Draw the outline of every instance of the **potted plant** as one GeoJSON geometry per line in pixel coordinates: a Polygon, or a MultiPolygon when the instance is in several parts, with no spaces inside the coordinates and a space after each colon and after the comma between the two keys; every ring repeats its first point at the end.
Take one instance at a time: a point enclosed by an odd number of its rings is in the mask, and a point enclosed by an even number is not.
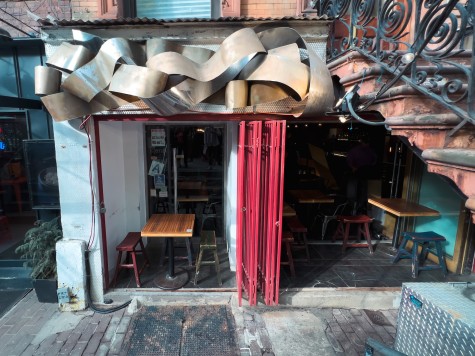
{"type": "Polygon", "coordinates": [[[57,281],[56,258],[56,242],[63,237],[60,219],[61,218],[57,217],[47,222],[40,222],[35,223],[36,226],[27,231],[22,245],[16,248],[15,252],[21,255],[21,258],[27,260],[26,265],[32,268],[31,276],[36,293],[39,301],[47,303],[55,303],[58,301],[57,296],[57,281]]]}

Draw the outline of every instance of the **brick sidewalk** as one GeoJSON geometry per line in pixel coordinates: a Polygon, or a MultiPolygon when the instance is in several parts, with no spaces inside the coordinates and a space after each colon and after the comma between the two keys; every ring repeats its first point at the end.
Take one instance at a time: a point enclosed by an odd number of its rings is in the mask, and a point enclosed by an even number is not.
{"type": "MultiPolygon", "coordinates": [[[[72,313],[60,313],[56,304],[38,303],[34,290],[28,294],[11,310],[0,319],[0,352],[1,356],[46,355],[126,355],[125,337],[133,316],[133,312],[125,308],[110,314],[97,313],[90,310],[72,313]]],[[[266,307],[251,308],[247,307],[238,308],[230,302],[236,321],[237,339],[242,355],[274,355],[281,356],[288,353],[274,348],[261,313],[271,314],[275,311],[282,313],[287,311],[303,310],[307,313],[312,313],[323,321],[321,333],[325,335],[335,355],[362,355],[366,338],[371,337],[390,346],[394,341],[397,310],[381,311],[379,323],[375,324],[362,309],[330,309],[283,307],[274,308],[266,307]]],[[[193,304],[195,296],[191,295],[188,299],[189,305],[193,304]]]]}
{"type": "Polygon", "coordinates": [[[33,290],[0,320],[0,346],[2,356],[13,355],[118,355],[122,352],[123,341],[131,319],[125,308],[110,314],[100,314],[88,310],[74,313],[60,313],[57,304],[47,304],[38,302],[33,290]]]}

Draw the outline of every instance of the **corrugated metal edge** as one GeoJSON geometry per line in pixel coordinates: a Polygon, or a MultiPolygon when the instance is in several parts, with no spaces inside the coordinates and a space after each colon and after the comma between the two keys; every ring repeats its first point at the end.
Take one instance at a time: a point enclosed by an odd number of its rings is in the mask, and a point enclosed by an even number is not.
{"type": "Polygon", "coordinates": [[[330,21],[334,19],[325,15],[320,17],[316,16],[309,17],[303,16],[266,17],[223,17],[215,19],[192,18],[166,19],[133,18],[101,19],[91,21],[77,20],[59,20],[54,24],[45,19],[39,20],[44,28],[49,27],[62,27],[94,25],[95,26],[129,25],[169,24],[178,23],[221,23],[242,22],[275,21],[330,21]]]}

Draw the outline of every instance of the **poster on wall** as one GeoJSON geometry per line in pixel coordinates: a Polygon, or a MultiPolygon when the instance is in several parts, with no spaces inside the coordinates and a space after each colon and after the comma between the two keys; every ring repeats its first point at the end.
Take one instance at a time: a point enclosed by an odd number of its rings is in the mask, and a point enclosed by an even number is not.
{"type": "Polygon", "coordinates": [[[163,172],[164,164],[156,160],[153,160],[151,163],[148,174],[151,176],[153,176],[164,173],[163,172]]]}
{"type": "Polygon", "coordinates": [[[164,174],[158,174],[154,176],[154,185],[156,189],[162,187],[166,185],[165,176],[164,174]]]}
{"type": "Polygon", "coordinates": [[[166,142],[166,133],[164,128],[159,128],[157,129],[151,129],[151,146],[154,147],[161,147],[165,146],[166,142]]]}

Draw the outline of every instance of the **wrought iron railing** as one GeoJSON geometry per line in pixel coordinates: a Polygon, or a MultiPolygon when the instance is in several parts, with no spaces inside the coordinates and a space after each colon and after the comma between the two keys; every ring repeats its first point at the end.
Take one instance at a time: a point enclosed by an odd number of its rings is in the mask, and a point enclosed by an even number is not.
{"type": "Polygon", "coordinates": [[[328,61],[332,61],[350,51],[356,51],[377,64],[392,77],[380,89],[375,96],[353,109],[364,110],[376,101],[397,82],[401,81],[438,102],[458,115],[463,120],[451,131],[451,135],[468,122],[475,124],[475,85],[474,66],[475,42],[473,34],[473,28],[475,13],[475,0],[460,1],[456,0],[322,0],[311,2],[318,14],[335,18],[329,40],[327,57],[328,61]]]}

